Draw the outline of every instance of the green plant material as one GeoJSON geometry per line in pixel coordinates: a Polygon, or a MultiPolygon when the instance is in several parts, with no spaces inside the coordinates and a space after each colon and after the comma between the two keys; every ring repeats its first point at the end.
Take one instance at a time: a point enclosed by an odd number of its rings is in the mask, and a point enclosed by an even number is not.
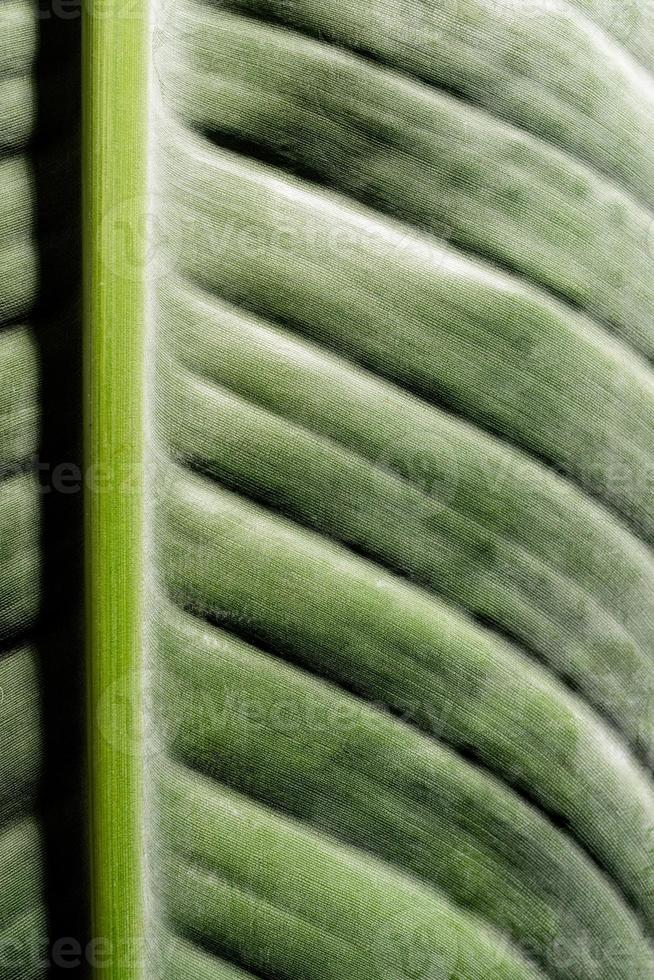
{"type": "Polygon", "coordinates": [[[86,582],[86,628],[88,659],[88,688],[92,936],[102,938],[109,951],[101,975],[115,979],[141,975],[142,937],[141,825],[140,682],[142,639],[142,502],[144,311],[145,160],[146,138],[148,11],[145,5],[128,9],[117,0],[86,11],[83,19],[84,148],[84,262],[85,368],[86,582]]]}
{"type": "Polygon", "coordinates": [[[22,148],[30,127],[18,104],[33,88],[32,62],[35,55],[36,24],[31,3],[6,3],[0,13],[0,147],[5,154],[0,163],[1,209],[0,228],[0,642],[0,898],[0,978],[40,977],[45,974],[33,964],[33,947],[42,944],[46,933],[40,819],[36,811],[43,752],[38,654],[27,635],[33,632],[40,599],[40,506],[38,484],[29,461],[37,448],[39,410],[37,345],[33,323],[19,322],[29,314],[33,302],[36,273],[36,247],[33,235],[34,213],[33,173],[29,156],[22,148]]]}
{"type": "MultiPolygon", "coordinates": [[[[39,779],[42,774],[43,744],[43,732],[40,710],[38,664],[38,652],[33,646],[19,646],[9,654],[5,655],[0,662],[0,686],[3,692],[0,731],[0,810],[3,816],[3,826],[8,827],[12,818],[21,817],[34,806],[39,779]]],[[[3,861],[3,872],[6,866],[3,861]]]]}
{"type": "Polygon", "coordinates": [[[163,980],[245,980],[252,976],[248,972],[230,964],[218,960],[216,956],[202,950],[182,939],[169,929],[159,928],[153,940],[153,961],[152,966],[153,974],[163,980]]]}
{"type": "MultiPolygon", "coordinates": [[[[568,487],[523,457],[324,352],[285,333],[196,293],[173,287],[167,292],[170,322],[164,335],[178,357],[159,365],[160,412],[172,452],[192,466],[198,466],[230,486],[294,517],[298,522],[336,538],[419,584],[447,597],[527,645],[609,716],[648,760],[654,741],[644,715],[647,693],[654,690],[654,667],[647,651],[652,648],[652,566],[648,555],[632,540],[642,559],[640,570],[612,570],[611,593],[619,576],[632,584],[619,595],[635,599],[638,578],[643,584],[640,609],[617,608],[612,595],[602,589],[596,572],[611,547],[605,515],[572,493],[569,518],[558,525],[559,539],[554,538],[554,510],[568,487]],[[600,534],[595,553],[581,556],[571,530],[583,525],[585,513],[600,534]],[[484,481],[474,457],[494,454],[503,480],[484,481]],[[186,371],[180,361],[203,371],[251,401],[186,371]],[[540,508],[534,500],[534,486],[542,490],[540,508]],[[413,433],[415,458],[404,434],[413,433]]],[[[627,537],[615,526],[613,540],[627,537]]]]}
{"type": "Polygon", "coordinates": [[[448,723],[434,713],[425,736],[414,729],[412,714],[399,721],[378,708],[256,649],[225,632],[162,604],[158,630],[160,644],[155,703],[161,706],[160,725],[170,752],[185,764],[343,840],[377,854],[455,898],[456,903],[493,923],[532,955],[549,975],[565,978],[592,976],[594,971],[579,948],[579,935],[587,936],[600,969],[618,977],[646,976],[654,967],[653,952],[607,880],[569,838],[503,785],[443,746],[437,739],[448,723]]]}
{"type": "Polygon", "coordinates": [[[652,32],[652,9],[646,4],[642,4],[636,0],[582,0],[574,0],[574,5],[605,33],[609,39],[614,39],[640,63],[651,71],[654,67],[654,36],[652,32]]]}
{"type": "Polygon", "coordinates": [[[307,532],[203,480],[181,473],[169,476],[166,508],[162,514],[161,568],[167,587],[179,601],[214,619],[247,623],[248,634],[353,691],[416,719],[416,724],[429,727],[429,711],[442,721],[441,739],[465,751],[473,748],[475,757],[537,801],[546,811],[563,817],[572,832],[616,878],[649,921],[653,921],[650,836],[654,815],[654,792],[649,781],[597,719],[564,688],[502,640],[474,626],[460,614],[340,546],[307,532]]]}
{"type": "Polygon", "coordinates": [[[77,629],[79,590],[74,568],[80,559],[74,518],[80,504],[55,489],[57,469],[79,460],[75,453],[79,359],[77,344],[79,259],[78,226],[79,167],[76,56],[79,52],[76,24],[58,20],[50,6],[29,0],[9,0],[0,9],[0,975],[3,980],[36,980],[53,975],[53,944],[70,934],[83,941],[80,910],[84,885],[79,768],[79,676],[81,667],[77,629]]]}
{"type": "MultiPolygon", "coordinates": [[[[347,7],[339,0],[226,0],[226,8],[247,12],[266,20],[276,20],[321,39],[355,50],[477,104],[498,117],[542,137],[588,163],[651,206],[654,202],[654,86],[650,74],[638,65],[611,36],[598,31],[577,6],[565,1],[524,0],[446,0],[435,5],[427,0],[366,0],[347,7]]],[[[599,11],[604,0],[588,0],[599,11]]],[[[640,18],[646,23],[649,14],[643,7],[640,18]]]]}
{"type": "Polygon", "coordinates": [[[26,460],[34,450],[37,438],[38,410],[38,357],[36,345],[30,328],[24,325],[6,326],[0,333],[0,463],[5,473],[9,474],[26,460]]]}
{"type": "Polygon", "coordinates": [[[80,974],[123,980],[634,980],[654,976],[654,521],[653,227],[654,207],[654,48],[646,9],[608,0],[239,0],[85,5],[82,47],[72,21],[30,0],[4,0],[0,19],[0,980],[47,980],[56,974],[52,944],[68,935],[80,943],[80,974]],[[78,228],[80,151],[77,93],[82,91],[83,236],[78,228]],[[86,636],[84,722],[77,619],[83,604],[86,636]],[[79,269],[83,264],[84,380],[80,391],[79,269]],[[58,472],[78,459],[79,418],[84,426],[84,461],[77,476],[58,472]],[[73,907],[90,910],[91,951],[73,907]],[[91,901],[83,886],[87,820],[91,901]],[[87,772],[80,776],[81,727],[88,743],[87,772]]]}
{"type": "MultiPolygon", "coordinates": [[[[248,1],[159,11],[153,62],[164,105],[155,118],[157,232],[153,401],[157,444],[153,524],[158,572],[150,661],[153,715],[148,757],[154,818],[151,878],[153,915],[184,944],[180,974],[196,946],[201,976],[211,954],[219,977],[226,959],[260,977],[317,978],[541,975],[563,979],[650,975],[654,968],[652,716],[652,374],[642,354],[652,354],[648,190],[648,88],[633,59],[573,5],[562,6],[564,20],[508,16],[497,4],[459,3],[457,12],[391,2],[265,4],[248,1]],[[438,30],[421,31],[423,15],[438,19],[438,30]],[[476,934],[462,952],[459,928],[476,934]]],[[[159,954],[155,975],[171,971],[159,954]]]]}
{"type": "Polygon", "coordinates": [[[174,17],[172,37],[157,46],[157,67],[170,100],[187,120],[217,137],[245,140],[290,168],[309,168],[317,179],[451,241],[522,273],[600,319],[650,357],[654,354],[652,258],[648,245],[652,216],[612,184],[548,144],[450,96],[336,48],[296,33],[193,3],[174,17]]]}
{"type": "Polygon", "coordinates": [[[339,845],[185,769],[168,764],[160,769],[161,840],[176,842],[170,852],[162,851],[160,870],[170,916],[192,932],[207,934],[232,957],[237,950],[250,968],[289,971],[289,959],[298,975],[337,978],[378,976],[381,967],[389,977],[407,976],[407,962],[414,961],[420,974],[446,975],[455,971],[460,977],[537,978],[540,974],[477,922],[471,921],[437,895],[398,874],[371,857],[339,845]],[[193,825],[194,835],[180,842],[175,830],[186,822],[193,825]],[[218,819],[222,835],[217,841],[214,830],[218,819]]]}
{"type": "Polygon", "coordinates": [[[331,193],[172,129],[164,167],[171,192],[162,200],[164,236],[181,274],[229,300],[286,323],[296,330],[433,402],[440,403],[529,450],[614,508],[649,540],[654,532],[654,510],[649,463],[654,451],[654,382],[646,365],[585,318],[522,281],[468,258],[408,225],[397,223],[331,193]]]}

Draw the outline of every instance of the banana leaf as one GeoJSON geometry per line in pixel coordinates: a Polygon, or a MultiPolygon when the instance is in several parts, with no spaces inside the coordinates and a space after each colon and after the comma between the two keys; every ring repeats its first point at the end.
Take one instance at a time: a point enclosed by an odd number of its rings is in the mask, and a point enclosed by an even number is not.
{"type": "Polygon", "coordinates": [[[0,25],[0,980],[39,980],[67,973],[116,980],[627,980],[654,978],[654,28],[647,4],[591,0],[156,0],[1,0],[0,25]]]}

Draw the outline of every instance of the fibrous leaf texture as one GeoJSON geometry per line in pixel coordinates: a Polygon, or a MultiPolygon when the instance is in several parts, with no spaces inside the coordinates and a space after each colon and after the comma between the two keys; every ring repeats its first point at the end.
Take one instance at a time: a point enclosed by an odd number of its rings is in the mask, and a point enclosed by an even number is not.
{"type": "Polygon", "coordinates": [[[83,929],[83,819],[81,813],[81,657],[78,601],[80,588],[81,543],[79,539],[80,481],[78,437],[80,360],[78,283],[79,279],[79,155],[78,32],[74,23],[65,23],[31,0],[5,0],[0,7],[0,977],[7,980],[33,980],[47,976],[53,966],[51,937],[81,936],[83,929]]]}
{"type": "MultiPolygon", "coordinates": [[[[68,357],[75,360],[76,261],[62,264],[62,235],[76,239],[55,181],[75,173],[76,122],[60,101],[37,114],[34,99],[74,73],[75,31],[62,32],[36,71],[38,19],[28,0],[4,0],[0,43],[0,939],[39,929],[50,949],[57,932],[52,903],[64,902],[61,869],[52,858],[53,841],[71,845],[83,792],[57,769],[69,744],[76,760],[80,657],[61,640],[75,634],[76,504],[44,501],[32,464],[46,452],[49,465],[76,452],[75,418],[96,412],[93,458],[117,470],[115,433],[141,432],[124,458],[140,461],[136,486],[93,501],[87,530],[100,556],[87,579],[87,657],[96,662],[86,722],[91,743],[91,937],[109,927],[110,980],[639,980],[654,977],[654,23],[640,4],[610,0],[182,0],[141,11],[133,30],[146,30],[151,80],[146,88],[131,49],[122,77],[119,49],[107,59],[106,98],[120,75],[108,138],[92,142],[104,110],[93,101],[89,174],[91,399],[56,390],[68,357]],[[113,329],[136,371],[112,401],[117,361],[103,374],[113,329]],[[111,686],[112,658],[139,618],[139,657],[111,686]],[[131,167],[138,193],[118,198],[111,167],[131,167]],[[137,605],[121,568],[138,569],[144,586],[137,605]],[[120,107],[129,107],[130,142],[121,145],[120,107]],[[122,927],[131,954],[118,961],[122,927]],[[147,154],[148,186],[137,184],[147,154]]],[[[91,9],[92,38],[127,36],[125,24],[91,9]]],[[[52,963],[13,970],[0,960],[0,979],[45,976],[52,963]]]]}

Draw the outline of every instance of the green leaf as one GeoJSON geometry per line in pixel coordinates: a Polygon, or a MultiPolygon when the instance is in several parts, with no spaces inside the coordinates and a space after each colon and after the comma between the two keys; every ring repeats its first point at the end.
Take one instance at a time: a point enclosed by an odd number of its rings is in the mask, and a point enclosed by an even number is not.
{"type": "Polygon", "coordinates": [[[654,976],[654,328],[654,44],[646,5],[610,0],[185,0],[180,4],[104,0],[69,9],[59,1],[3,0],[0,23],[0,980],[36,980],[69,972],[118,980],[634,980],[654,976]]]}

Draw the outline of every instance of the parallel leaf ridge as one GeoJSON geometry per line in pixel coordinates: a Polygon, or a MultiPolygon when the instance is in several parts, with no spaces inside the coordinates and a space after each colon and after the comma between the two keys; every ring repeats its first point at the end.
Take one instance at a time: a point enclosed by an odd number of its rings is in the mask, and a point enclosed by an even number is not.
{"type": "Polygon", "coordinates": [[[78,436],[80,355],[77,286],[79,280],[78,211],[79,176],[78,35],[75,24],[58,22],[49,6],[26,0],[6,0],[0,8],[0,978],[30,980],[50,975],[54,943],[62,936],[82,937],[84,861],[81,852],[81,660],[77,606],[79,591],[79,474],[78,436]],[[67,478],[65,493],[56,492],[67,478]]]}
{"type": "Polygon", "coordinates": [[[159,977],[364,978],[625,978],[654,976],[654,739],[654,576],[652,252],[654,97],[652,40],[636,12],[629,25],[598,1],[539,3],[308,0],[187,1],[157,10],[154,41],[156,253],[153,258],[153,564],[149,673],[155,724],[148,748],[156,944],[152,972],[159,977]]]}

